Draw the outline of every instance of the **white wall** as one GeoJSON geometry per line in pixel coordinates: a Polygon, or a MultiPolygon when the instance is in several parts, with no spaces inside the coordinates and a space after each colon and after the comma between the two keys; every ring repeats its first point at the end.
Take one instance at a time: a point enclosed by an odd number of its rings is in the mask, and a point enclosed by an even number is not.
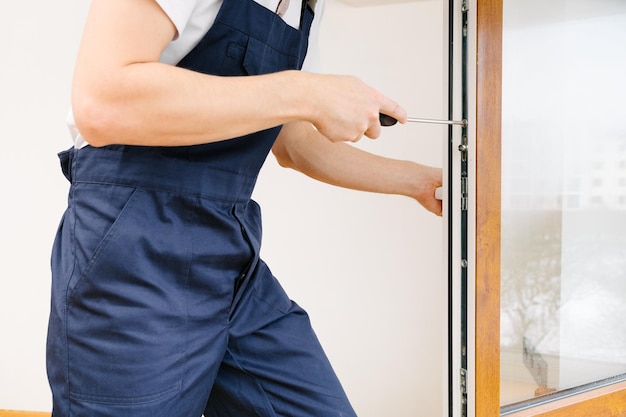
{"type": "MultiPolygon", "coordinates": [[[[376,195],[343,190],[314,182],[297,173],[279,168],[271,157],[263,170],[255,196],[264,208],[264,256],[291,296],[308,310],[319,335],[358,412],[364,417],[386,415],[405,417],[442,415],[444,283],[441,220],[425,212],[417,203],[405,197],[376,195]]],[[[0,179],[3,189],[0,248],[2,270],[0,289],[0,408],[50,410],[50,399],[45,373],[45,338],[49,300],[49,251],[55,230],[65,204],[67,184],[59,169],[55,154],[70,144],[63,122],[68,104],[72,65],[88,2],[35,0],[7,4],[0,18],[0,33],[4,41],[0,83],[0,123],[4,140],[0,160],[0,179]]],[[[440,0],[367,7],[354,7],[332,0],[327,7],[322,39],[322,55],[325,72],[356,74],[403,104],[413,116],[438,117],[444,114],[443,18],[440,0]]],[[[358,146],[388,156],[441,166],[443,130],[437,126],[399,126],[387,128],[379,141],[362,141],[358,146]]]]}
{"type": "Polygon", "coordinates": [[[36,0],[5,2],[0,17],[0,36],[3,46],[0,61],[0,133],[2,142],[0,154],[1,213],[0,220],[0,408],[45,410],[50,408],[50,396],[45,373],[45,341],[50,288],[49,255],[53,237],[66,201],[67,182],[60,173],[56,152],[69,147],[69,137],[64,122],[69,104],[69,88],[74,57],[88,3],[67,0],[55,1],[36,0]]]}

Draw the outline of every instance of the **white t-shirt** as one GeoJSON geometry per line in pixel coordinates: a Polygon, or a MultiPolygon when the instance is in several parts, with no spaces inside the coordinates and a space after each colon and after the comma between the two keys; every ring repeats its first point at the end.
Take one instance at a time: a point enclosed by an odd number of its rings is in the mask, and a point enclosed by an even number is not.
{"type": "MultiPolygon", "coordinates": [[[[175,25],[178,33],[162,53],[160,58],[161,62],[174,65],[190,52],[206,33],[214,22],[223,0],[155,0],[175,25]]],[[[310,4],[314,6],[316,14],[309,39],[309,46],[303,69],[309,71],[319,71],[319,51],[318,40],[319,28],[325,0],[309,0],[310,4]]],[[[283,17],[286,23],[297,29],[300,22],[301,0],[290,0],[289,7],[283,17]]],[[[88,145],[76,127],[71,108],[67,118],[67,123],[76,149],[88,145]]],[[[273,11],[277,8],[279,0],[255,0],[256,2],[273,11]]]]}
{"type": "MultiPolygon", "coordinates": [[[[178,31],[178,36],[164,51],[161,56],[161,62],[172,64],[178,63],[197,43],[204,35],[212,25],[221,6],[223,0],[155,0],[170,18],[178,31]]],[[[319,64],[314,61],[318,59],[317,48],[317,41],[319,30],[319,22],[324,0],[317,0],[315,7],[317,16],[311,29],[309,52],[303,68],[310,70],[316,69],[319,64]]],[[[286,22],[293,27],[298,28],[300,22],[301,0],[290,0],[289,7],[283,17],[286,22]]],[[[255,0],[256,2],[273,11],[277,8],[279,0],[255,0]]],[[[311,5],[316,3],[310,0],[311,5]]]]}

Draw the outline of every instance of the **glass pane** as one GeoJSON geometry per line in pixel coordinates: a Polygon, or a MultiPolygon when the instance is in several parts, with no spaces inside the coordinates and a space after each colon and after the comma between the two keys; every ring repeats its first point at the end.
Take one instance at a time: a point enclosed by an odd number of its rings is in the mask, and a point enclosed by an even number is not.
{"type": "Polygon", "coordinates": [[[504,0],[502,190],[501,404],[514,409],[529,401],[548,398],[590,384],[617,379],[626,374],[626,3],[621,0],[504,0]]]}

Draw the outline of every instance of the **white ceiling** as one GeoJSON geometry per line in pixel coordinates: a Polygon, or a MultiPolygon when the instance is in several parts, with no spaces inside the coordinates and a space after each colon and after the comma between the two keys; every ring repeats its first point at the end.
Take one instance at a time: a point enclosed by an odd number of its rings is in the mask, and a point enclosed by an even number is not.
{"type": "Polygon", "coordinates": [[[337,0],[337,1],[348,4],[354,6],[363,6],[380,5],[400,3],[404,3],[420,1],[421,0],[337,0]]]}

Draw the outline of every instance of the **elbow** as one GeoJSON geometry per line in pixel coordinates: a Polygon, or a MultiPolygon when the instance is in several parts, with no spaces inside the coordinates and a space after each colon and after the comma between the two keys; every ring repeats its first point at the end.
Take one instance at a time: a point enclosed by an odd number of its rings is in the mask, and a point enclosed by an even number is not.
{"type": "Polygon", "coordinates": [[[306,148],[305,144],[311,140],[309,136],[313,130],[312,125],[303,122],[301,123],[291,123],[283,126],[281,131],[272,149],[272,151],[279,165],[284,168],[289,168],[301,172],[306,164],[306,158],[304,155],[306,148]]]}
{"type": "Polygon", "coordinates": [[[281,146],[280,142],[278,142],[273,146],[272,151],[278,164],[284,168],[290,168],[295,169],[295,165],[288,151],[285,146],[281,146]]]}
{"type": "Polygon", "coordinates": [[[274,154],[279,165],[283,168],[294,168],[294,166],[293,161],[289,158],[281,154],[278,154],[274,153],[274,154]]]}
{"type": "Polygon", "coordinates": [[[91,146],[99,147],[114,144],[115,132],[120,131],[119,118],[114,117],[114,106],[107,102],[87,94],[74,94],[72,98],[72,110],[76,126],[81,135],[91,146]]]}

